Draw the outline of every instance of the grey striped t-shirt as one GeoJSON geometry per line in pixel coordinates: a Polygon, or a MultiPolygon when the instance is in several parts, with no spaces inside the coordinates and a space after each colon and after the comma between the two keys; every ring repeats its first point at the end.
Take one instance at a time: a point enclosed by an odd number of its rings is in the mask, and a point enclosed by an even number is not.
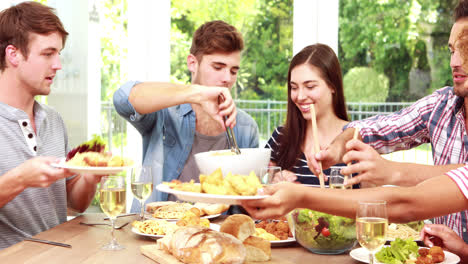
{"type": "MultiPolygon", "coordinates": [[[[0,102],[0,177],[10,170],[18,166],[27,160],[37,156],[44,156],[65,157],[68,147],[68,141],[65,124],[59,114],[48,106],[35,102],[34,106],[35,120],[37,135],[33,130],[28,115],[23,111],[0,102]]],[[[61,179],[47,188],[28,188],[0,209],[0,249],[22,241],[25,237],[29,237],[46,230],[66,221],[67,205],[65,180],[61,179]]]]}

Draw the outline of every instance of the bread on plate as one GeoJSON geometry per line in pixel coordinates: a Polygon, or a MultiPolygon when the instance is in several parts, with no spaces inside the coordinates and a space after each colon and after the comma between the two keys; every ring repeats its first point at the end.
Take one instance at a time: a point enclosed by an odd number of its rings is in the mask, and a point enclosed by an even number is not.
{"type": "Polygon", "coordinates": [[[221,224],[220,231],[226,233],[230,234],[242,241],[242,242],[250,236],[255,234],[255,225],[253,221],[249,216],[241,214],[235,214],[226,218],[224,222],[221,224]]]}
{"type": "Polygon", "coordinates": [[[255,262],[260,261],[267,261],[271,259],[271,246],[270,241],[267,241],[266,239],[254,236],[251,236],[246,239],[245,239],[243,243],[246,249],[246,261],[251,261],[255,262]]]}
{"type": "Polygon", "coordinates": [[[182,227],[176,230],[172,236],[167,236],[157,241],[158,248],[170,253],[180,261],[184,263],[200,263],[207,264],[222,263],[241,264],[245,262],[246,250],[243,244],[237,239],[229,234],[223,233],[199,226],[195,226],[193,227],[182,227]]]}

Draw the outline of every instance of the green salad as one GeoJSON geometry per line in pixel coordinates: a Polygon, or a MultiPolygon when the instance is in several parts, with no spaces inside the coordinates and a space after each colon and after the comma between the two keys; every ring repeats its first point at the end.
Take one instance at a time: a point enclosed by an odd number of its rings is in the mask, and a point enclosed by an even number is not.
{"type": "Polygon", "coordinates": [[[377,252],[375,256],[378,261],[383,263],[390,264],[404,264],[407,260],[411,259],[415,259],[419,256],[418,252],[419,246],[411,239],[404,240],[397,238],[391,242],[391,246],[382,248],[379,252],[377,252]]]}
{"type": "Polygon", "coordinates": [[[295,234],[297,241],[307,248],[337,250],[351,248],[355,243],[356,239],[355,224],[355,220],[347,218],[319,212],[308,209],[296,209],[292,214],[295,224],[295,234]]]}

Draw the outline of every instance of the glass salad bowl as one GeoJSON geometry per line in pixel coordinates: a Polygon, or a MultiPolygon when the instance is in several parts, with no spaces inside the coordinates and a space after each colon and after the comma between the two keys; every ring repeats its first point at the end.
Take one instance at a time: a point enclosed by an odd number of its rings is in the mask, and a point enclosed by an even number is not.
{"type": "Polygon", "coordinates": [[[308,209],[296,209],[291,212],[291,217],[294,225],[295,237],[299,244],[310,251],[317,254],[340,254],[345,252],[355,246],[356,242],[356,233],[355,220],[325,213],[315,211],[308,209]]]}

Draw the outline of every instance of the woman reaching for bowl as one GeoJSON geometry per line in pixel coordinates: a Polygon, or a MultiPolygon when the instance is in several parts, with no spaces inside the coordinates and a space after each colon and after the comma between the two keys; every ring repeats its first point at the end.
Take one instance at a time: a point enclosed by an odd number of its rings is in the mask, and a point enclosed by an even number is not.
{"type": "MultiPolygon", "coordinates": [[[[314,148],[313,132],[311,119],[312,115],[310,105],[314,103],[316,115],[318,136],[320,147],[328,146],[334,138],[342,132],[342,127],[348,123],[348,119],[343,90],[343,83],[340,65],[337,57],[334,52],[329,46],[322,44],[314,44],[306,47],[292,58],[288,72],[288,93],[287,116],[285,124],[274,131],[266,146],[272,150],[270,166],[279,166],[283,169],[281,177],[274,178],[273,182],[288,181],[319,186],[319,179],[309,169],[306,158],[305,153],[313,152],[314,148]]],[[[328,176],[328,170],[323,173],[328,176]]]]}

